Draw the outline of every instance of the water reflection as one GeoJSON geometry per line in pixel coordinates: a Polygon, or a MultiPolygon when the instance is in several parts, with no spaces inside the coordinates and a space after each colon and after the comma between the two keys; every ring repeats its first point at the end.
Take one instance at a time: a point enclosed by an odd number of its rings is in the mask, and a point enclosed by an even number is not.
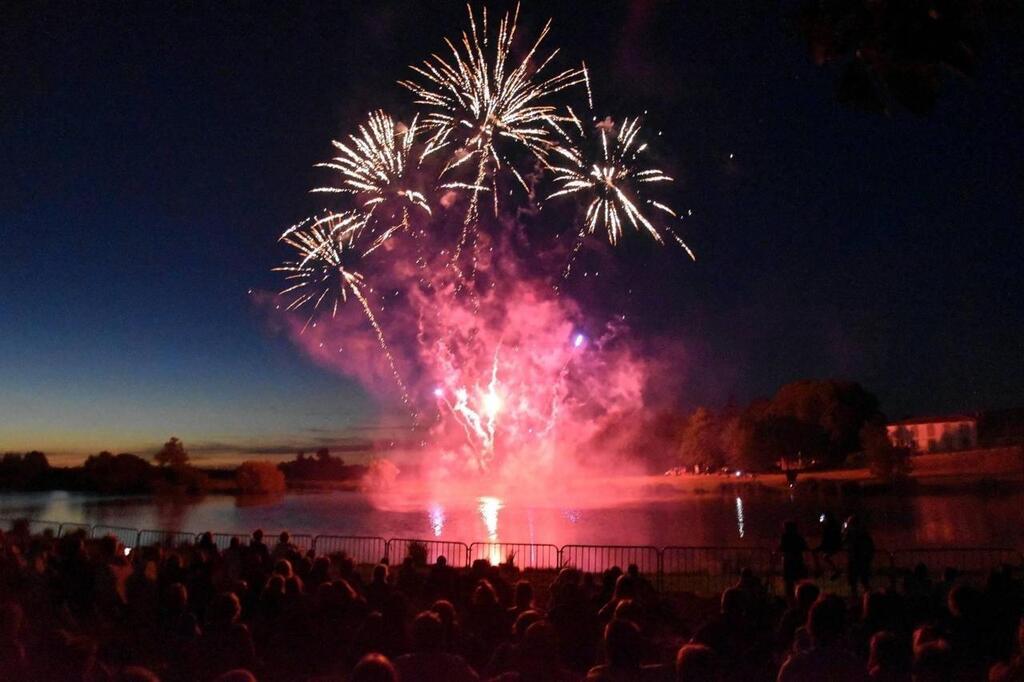
{"type": "MultiPolygon", "coordinates": [[[[498,512],[503,506],[502,500],[495,497],[486,496],[478,498],[480,514],[486,529],[488,543],[498,543],[498,512]]],[[[489,548],[488,559],[493,566],[499,564],[505,559],[501,555],[501,548],[496,544],[494,544],[489,548]]]]}
{"type": "Polygon", "coordinates": [[[738,533],[740,538],[745,537],[744,511],[742,498],[736,497],[735,501],[738,533]]]}
{"type": "Polygon", "coordinates": [[[431,528],[435,537],[441,537],[445,524],[446,519],[443,507],[437,503],[432,503],[429,509],[429,520],[431,528]]]}
{"type": "Polygon", "coordinates": [[[702,546],[725,545],[773,546],[782,523],[793,518],[806,533],[817,534],[821,512],[829,511],[842,518],[855,513],[865,519],[878,547],[886,549],[927,545],[1019,545],[1024,542],[1024,496],[1019,489],[984,495],[975,490],[903,495],[888,493],[844,495],[826,491],[798,491],[791,503],[786,492],[759,491],[697,494],[620,504],[612,498],[586,507],[569,500],[553,499],[549,505],[523,503],[513,497],[466,497],[445,499],[429,493],[420,498],[403,497],[401,506],[390,509],[359,493],[328,492],[293,493],[271,500],[237,500],[232,496],[210,495],[200,500],[168,500],[147,496],[106,497],[76,492],[3,493],[0,497],[0,517],[26,516],[57,521],[194,532],[209,531],[248,533],[259,526],[269,531],[288,529],[295,533],[397,537],[442,538],[465,542],[529,541],[551,544],[621,544],[626,537],[631,544],[702,546]]]}

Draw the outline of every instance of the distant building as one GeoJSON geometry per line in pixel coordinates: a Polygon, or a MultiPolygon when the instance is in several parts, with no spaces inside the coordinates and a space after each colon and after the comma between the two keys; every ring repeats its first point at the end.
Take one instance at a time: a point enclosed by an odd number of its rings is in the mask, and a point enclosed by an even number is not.
{"type": "Polygon", "coordinates": [[[910,447],[914,452],[947,452],[973,449],[978,446],[978,419],[970,415],[951,415],[947,416],[911,418],[887,425],[888,436],[894,445],[910,447]]]}

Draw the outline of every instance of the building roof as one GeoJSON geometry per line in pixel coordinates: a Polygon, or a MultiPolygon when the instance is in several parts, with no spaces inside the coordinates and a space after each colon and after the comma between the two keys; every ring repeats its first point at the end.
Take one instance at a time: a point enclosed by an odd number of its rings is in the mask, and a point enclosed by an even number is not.
{"type": "Polygon", "coordinates": [[[890,426],[945,423],[964,422],[977,422],[977,416],[969,414],[952,414],[954,415],[928,416],[915,417],[892,422],[889,423],[890,426]]]}

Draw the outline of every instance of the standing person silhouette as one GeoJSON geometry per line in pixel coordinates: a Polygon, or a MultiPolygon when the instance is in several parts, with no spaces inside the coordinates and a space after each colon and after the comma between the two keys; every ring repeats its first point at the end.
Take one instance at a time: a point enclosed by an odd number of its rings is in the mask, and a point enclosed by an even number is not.
{"type": "Polygon", "coordinates": [[[874,542],[863,522],[857,515],[851,515],[845,525],[845,542],[848,558],[848,580],[852,595],[856,595],[859,584],[866,590],[870,589],[871,570],[875,548],[874,542]]]}
{"type": "Polygon", "coordinates": [[[807,542],[799,532],[795,521],[790,520],[784,523],[784,529],[780,542],[779,550],[783,558],[783,575],[787,600],[792,600],[796,583],[805,577],[807,572],[803,554],[808,550],[807,542]]]}
{"type": "Polygon", "coordinates": [[[815,551],[821,555],[831,571],[830,580],[836,580],[842,571],[835,563],[834,556],[843,548],[842,527],[839,521],[831,511],[825,511],[821,517],[821,540],[815,551]]]}

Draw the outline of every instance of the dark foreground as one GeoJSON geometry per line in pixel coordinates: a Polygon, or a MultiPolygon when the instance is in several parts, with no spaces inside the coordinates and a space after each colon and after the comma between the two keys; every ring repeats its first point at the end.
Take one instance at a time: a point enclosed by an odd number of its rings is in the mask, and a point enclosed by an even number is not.
{"type": "Polygon", "coordinates": [[[973,585],[952,573],[932,578],[923,565],[897,589],[869,591],[856,599],[820,594],[812,583],[799,583],[794,600],[773,595],[748,571],[718,597],[659,593],[636,568],[593,575],[566,568],[553,577],[480,562],[459,571],[440,561],[427,568],[408,558],[398,567],[362,567],[366,576],[346,557],[305,555],[287,540],[238,542],[222,552],[209,541],[172,550],[144,546],[126,554],[115,538],[33,536],[18,527],[0,539],[0,680],[403,680],[691,680],[1024,680],[1022,600],[1024,585],[1009,570],[995,572],[973,585]]]}

